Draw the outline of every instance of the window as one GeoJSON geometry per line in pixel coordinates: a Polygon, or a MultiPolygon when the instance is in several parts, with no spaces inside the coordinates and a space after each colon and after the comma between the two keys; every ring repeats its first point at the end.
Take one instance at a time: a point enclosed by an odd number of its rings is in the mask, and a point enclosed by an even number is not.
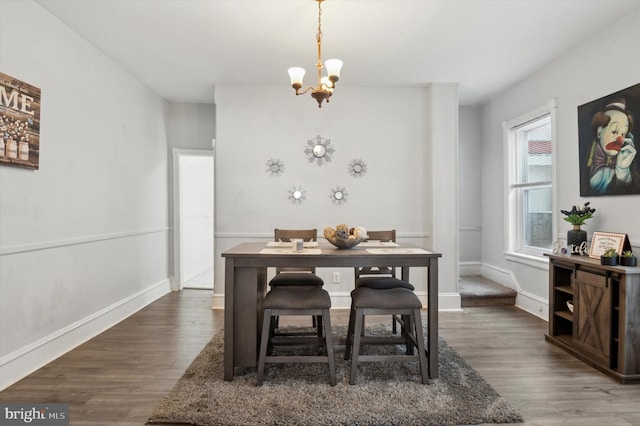
{"type": "Polygon", "coordinates": [[[507,252],[513,254],[540,256],[546,252],[550,252],[553,244],[553,144],[553,113],[555,105],[551,104],[523,116],[505,123],[506,156],[508,163],[504,169],[508,171],[506,203],[508,210],[507,219],[507,252]]]}

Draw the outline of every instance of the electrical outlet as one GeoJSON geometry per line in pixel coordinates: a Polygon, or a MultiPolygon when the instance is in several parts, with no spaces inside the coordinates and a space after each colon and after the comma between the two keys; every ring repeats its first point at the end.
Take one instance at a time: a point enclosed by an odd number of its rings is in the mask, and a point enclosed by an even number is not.
{"type": "Polygon", "coordinates": [[[340,272],[333,272],[333,276],[332,281],[334,283],[339,283],[340,281],[340,272]]]}

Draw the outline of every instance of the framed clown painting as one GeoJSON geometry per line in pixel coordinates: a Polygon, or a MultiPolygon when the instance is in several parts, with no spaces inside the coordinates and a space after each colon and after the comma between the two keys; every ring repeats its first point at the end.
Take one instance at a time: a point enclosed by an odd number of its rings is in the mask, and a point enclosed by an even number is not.
{"type": "Polygon", "coordinates": [[[580,178],[580,196],[640,194],[640,158],[637,154],[637,141],[634,135],[637,131],[635,125],[640,116],[640,83],[585,104],[578,107],[580,178]]]}

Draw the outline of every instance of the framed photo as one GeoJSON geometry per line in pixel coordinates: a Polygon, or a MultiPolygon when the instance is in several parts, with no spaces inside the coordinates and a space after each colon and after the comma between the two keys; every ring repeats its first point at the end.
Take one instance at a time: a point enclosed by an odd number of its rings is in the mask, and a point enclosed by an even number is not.
{"type": "Polygon", "coordinates": [[[614,248],[619,256],[625,248],[629,245],[627,234],[599,232],[594,232],[592,238],[589,256],[593,258],[599,258],[608,248],[614,248]]]}
{"type": "Polygon", "coordinates": [[[0,73],[0,165],[25,168],[35,170],[39,169],[40,139],[40,122],[41,90],[31,85],[5,74],[0,73]]]}
{"type": "Polygon", "coordinates": [[[640,120],[640,83],[579,106],[578,113],[579,160],[580,178],[580,193],[581,197],[594,196],[640,194],[640,155],[635,155],[638,148],[638,140],[634,135],[637,131],[637,124],[640,120]]]}

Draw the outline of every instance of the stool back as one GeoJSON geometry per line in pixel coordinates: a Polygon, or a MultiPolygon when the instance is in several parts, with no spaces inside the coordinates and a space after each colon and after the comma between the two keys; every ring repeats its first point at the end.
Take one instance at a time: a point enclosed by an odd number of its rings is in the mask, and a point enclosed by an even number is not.
{"type": "MultiPolygon", "coordinates": [[[[378,266],[374,267],[355,267],[355,279],[365,276],[376,276],[396,277],[395,267],[391,266],[378,266]]],[[[373,231],[367,231],[368,236],[368,240],[374,240],[384,242],[396,242],[396,229],[391,230],[373,231]]]]}
{"type": "MultiPolygon", "coordinates": [[[[301,239],[304,241],[317,241],[317,235],[318,233],[317,228],[311,229],[284,229],[274,228],[274,241],[279,242],[289,242],[293,239],[301,239]]],[[[276,273],[278,274],[284,271],[307,272],[315,273],[315,268],[311,267],[276,267],[276,273]]]]}

